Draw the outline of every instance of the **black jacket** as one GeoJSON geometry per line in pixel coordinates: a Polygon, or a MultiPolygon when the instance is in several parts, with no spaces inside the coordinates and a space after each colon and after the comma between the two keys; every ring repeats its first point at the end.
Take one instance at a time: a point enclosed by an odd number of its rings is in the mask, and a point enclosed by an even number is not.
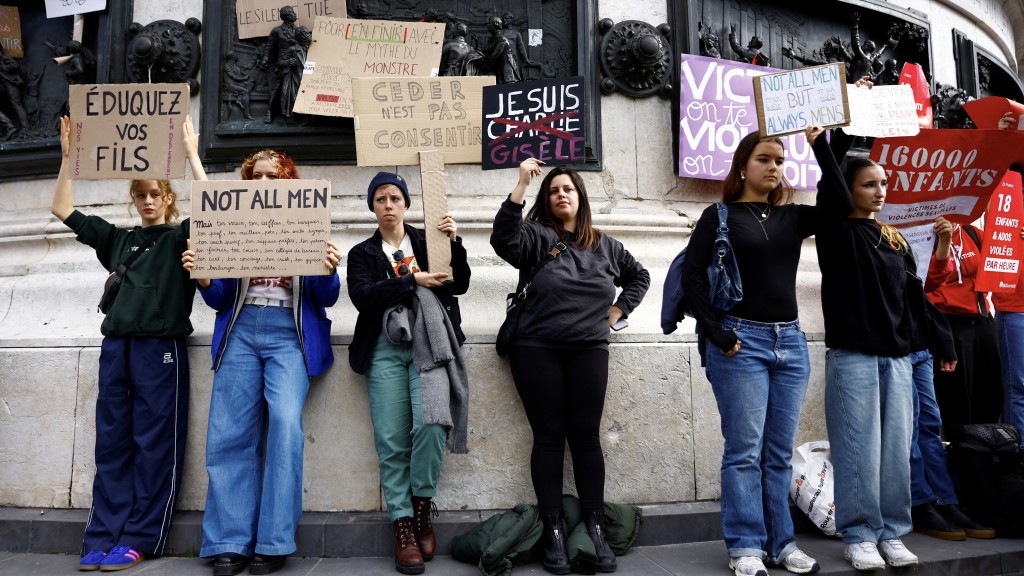
{"type": "MultiPolygon", "coordinates": [[[[347,281],[349,296],[359,313],[349,354],[350,365],[357,374],[365,374],[370,367],[375,345],[382,329],[383,314],[387,308],[401,301],[415,291],[416,283],[413,273],[397,278],[382,248],[382,237],[378,228],[370,238],[354,246],[348,253],[347,268],[347,281]]],[[[451,245],[454,282],[432,289],[447,313],[461,345],[466,340],[461,328],[461,316],[457,296],[467,292],[471,273],[467,260],[467,253],[459,237],[451,245]]],[[[406,224],[405,231],[411,242],[416,260],[423,270],[430,270],[426,249],[425,232],[406,224]]]]}

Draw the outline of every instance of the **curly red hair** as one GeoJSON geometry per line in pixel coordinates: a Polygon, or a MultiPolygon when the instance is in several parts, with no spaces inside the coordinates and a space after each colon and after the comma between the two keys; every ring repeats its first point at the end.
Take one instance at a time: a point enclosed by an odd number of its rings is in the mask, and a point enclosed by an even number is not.
{"type": "Polygon", "coordinates": [[[298,179],[299,177],[296,166],[293,160],[284,152],[271,149],[263,149],[255,152],[250,155],[243,161],[241,169],[241,176],[243,180],[250,180],[253,176],[253,169],[256,162],[260,160],[269,160],[277,169],[277,179],[298,179]]]}

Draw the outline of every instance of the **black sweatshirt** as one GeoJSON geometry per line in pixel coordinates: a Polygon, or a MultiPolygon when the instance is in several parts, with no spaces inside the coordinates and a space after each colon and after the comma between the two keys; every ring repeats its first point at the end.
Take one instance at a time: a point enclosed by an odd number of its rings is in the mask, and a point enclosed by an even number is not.
{"type": "MultiPolygon", "coordinates": [[[[526,302],[520,314],[515,344],[550,347],[607,347],[609,337],[608,314],[610,305],[618,306],[627,317],[640,303],[647,291],[650,283],[649,273],[618,241],[606,234],[602,234],[599,247],[592,250],[582,250],[569,239],[565,240],[568,250],[561,253],[537,273],[527,293],[526,302]],[[616,286],[623,288],[616,299],[616,286]]],[[[523,206],[506,199],[496,215],[490,241],[497,255],[520,271],[519,288],[523,285],[529,274],[560,239],[553,228],[534,221],[523,222],[523,206]]]]}
{"type": "Polygon", "coordinates": [[[908,290],[924,290],[919,282],[909,283],[907,255],[881,238],[881,226],[872,218],[848,218],[854,209],[851,195],[839,166],[825,138],[819,136],[812,147],[823,175],[818,184],[817,202],[822,220],[816,239],[819,264],[822,275],[822,303],[827,347],[853,350],[878,356],[898,357],[910,354],[915,336],[913,313],[908,305],[908,290]]]}
{"type": "MultiPolygon", "coordinates": [[[[767,203],[736,202],[728,205],[729,211],[727,221],[730,242],[739,268],[744,291],[742,301],[725,313],[738,318],[765,323],[789,322],[797,319],[796,277],[802,241],[816,232],[817,207],[792,204],[771,206],[769,213],[767,203]],[[768,217],[760,222],[762,213],[768,217]]],[[[689,241],[683,269],[683,284],[687,302],[705,337],[721,350],[730,350],[738,339],[733,331],[721,329],[721,315],[713,309],[710,302],[707,269],[713,257],[714,242],[718,226],[717,206],[713,204],[704,210],[689,241]]]]}

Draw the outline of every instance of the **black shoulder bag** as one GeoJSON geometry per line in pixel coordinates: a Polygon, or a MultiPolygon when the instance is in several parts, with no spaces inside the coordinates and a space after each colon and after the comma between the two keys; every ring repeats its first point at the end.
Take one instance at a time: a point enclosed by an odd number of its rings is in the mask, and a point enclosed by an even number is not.
{"type": "Polygon", "coordinates": [[[526,299],[528,289],[536,275],[545,265],[552,261],[562,252],[567,250],[566,244],[558,241],[548,252],[543,260],[532,271],[529,278],[518,292],[508,293],[506,303],[506,317],[498,332],[495,345],[497,354],[503,357],[508,354],[517,332],[519,317],[526,299]]]}
{"type": "Polygon", "coordinates": [[[104,290],[98,305],[98,311],[104,314],[108,313],[116,298],[124,278],[126,271],[131,265],[138,258],[156,242],[163,233],[169,231],[169,229],[163,229],[151,235],[135,252],[134,252],[112,272],[105,281],[104,290]]]}

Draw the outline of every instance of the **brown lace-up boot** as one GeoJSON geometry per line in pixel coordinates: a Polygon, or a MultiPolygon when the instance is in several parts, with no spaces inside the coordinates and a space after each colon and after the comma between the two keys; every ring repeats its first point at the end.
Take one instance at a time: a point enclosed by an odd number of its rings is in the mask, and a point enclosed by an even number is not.
{"type": "Polygon", "coordinates": [[[395,529],[395,567],[398,572],[404,574],[422,574],[426,568],[413,531],[413,519],[409,517],[403,517],[394,521],[395,529]]]}
{"type": "Polygon", "coordinates": [[[436,517],[438,514],[436,506],[429,497],[418,497],[414,496],[412,500],[414,511],[414,530],[419,548],[424,560],[429,561],[433,558],[436,548],[436,539],[431,520],[431,515],[436,517]]]}

